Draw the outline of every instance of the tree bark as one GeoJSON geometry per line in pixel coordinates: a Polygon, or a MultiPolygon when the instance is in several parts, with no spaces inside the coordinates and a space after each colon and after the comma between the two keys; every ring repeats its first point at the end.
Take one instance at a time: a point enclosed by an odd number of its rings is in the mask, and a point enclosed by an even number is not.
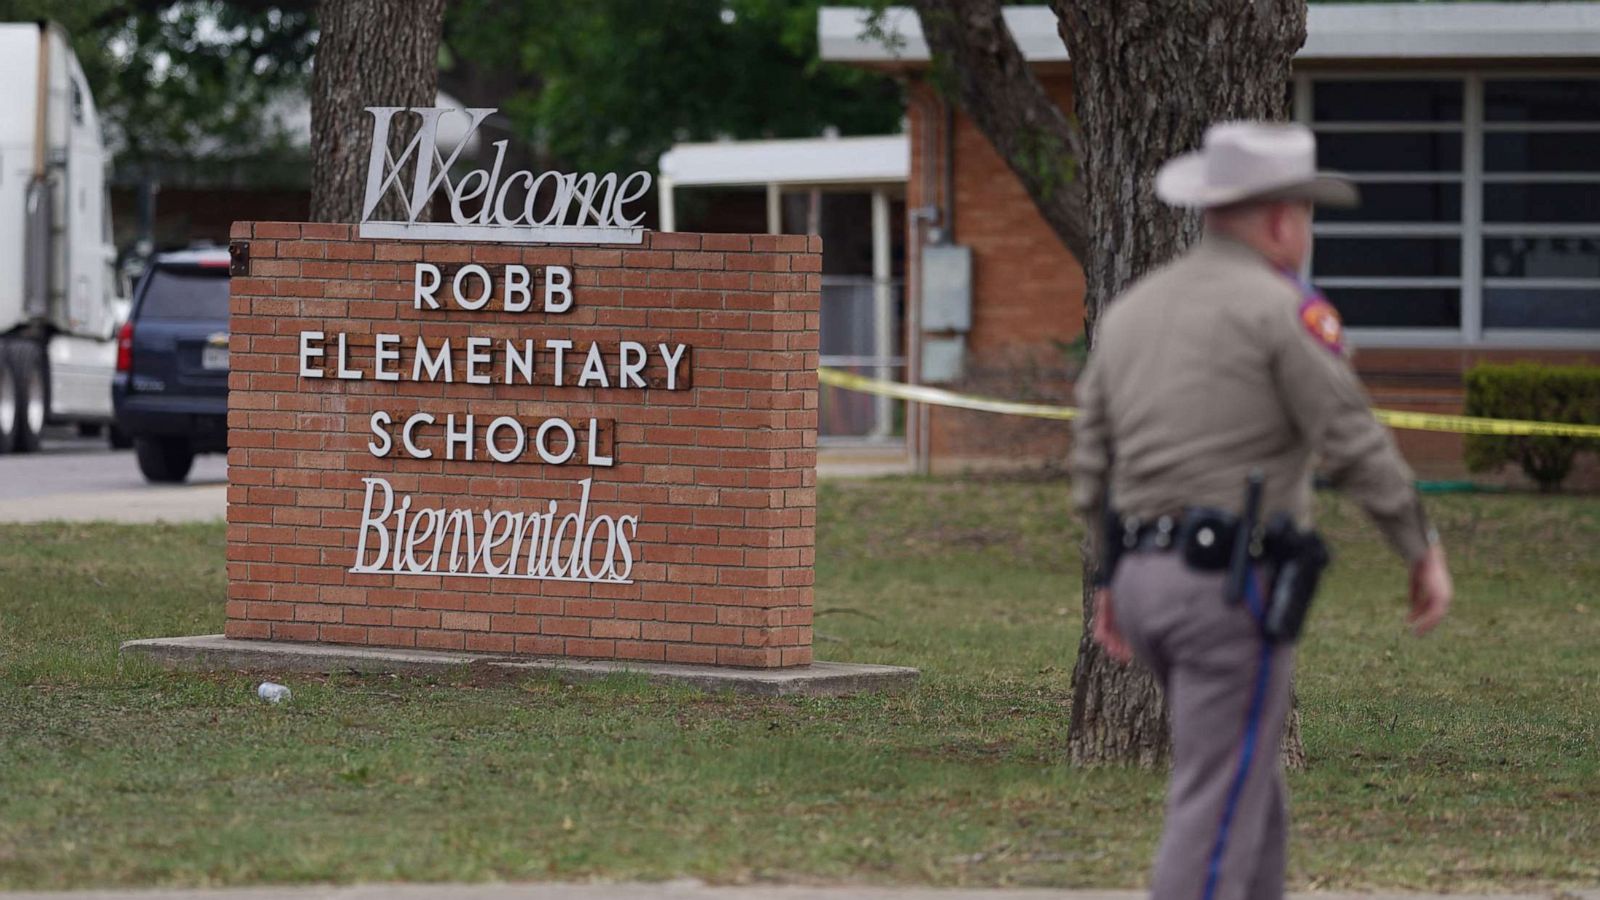
{"type": "MultiPolygon", "coordinates": [[[[1283,119],[1288,112],[1291,59],[1305,39],[1305,0],[1051,0],[1072,63],[1075,106],[1084,134],[1082,164],[1090,219],[1085,314],[1090,346],[1104,305],[1132,281],[1178,254],[1198,234],[1199,218],[1163,204],[1154,196],[1153,180],[1158,167],[1177,153],[1197,147],[1208,124],[1227,119],[1283,119]]],[[[1077,652],[1068,754],[1077,763],[1132,760],[1148,764],[1165,758],[1169,744],[1166,718],[1157,687],[1146,669],[1114,665],[1090,636],[1091,595],[1086,578],[1083,599],[1086,627],[1077,652]]],[[[1303,759],[1296,713],[1290,717],[1284,740],[1287,763],[1298,766],[1303,759]]]]}
{"type": "Polygon", "coordinates": [[[1284,119],[1289,111],[1290,61],[1305,39],[1306,0],[1051,0],[1072,63],[1076,110],[1084,133],[1082,160],[1092,245],[1087,259],[1087,328],[1092,336],[1103,305],[1127,284],[1180,252],[1198,233],[1199,219],[1161,203],[1153,194],[1153,177],[1161,164],[1178,153],[1196,148],[1208,124],[1228,119],[1284,119]]]}
{"type": "MultiPolygon", "coordinates": [[[[1092,349],[1103,306],[1133,280],[1178,254],[1198,234],[1199,218],[1165,206],[1153,194],[1156,169],[1170,157],[1197,147],[1208,124],[1227,119],[1282,119],[1288,112],[1291,57],[1305,39],[1305,0],[1053,0],[1051,4],[1072,64],[1076,128],[1054,108],[1002,23],[999,0],[915,0],[937,72],[951,70],[964,108],[1021,180],[1040,213],[1086,269],[1085,334],[1092,349]],[[1049,167],[1049,153],[1074,153],[1049,167]]],[[[1085,553],[1084,626],[1075,668],[1067,755],[1077,765],[1116,762],[1157,765],[1170,751],[1167,717],[1160,693],[1146,669],[1112,663],[1092,640],[1092,557],[1085,553]]],[[[1289,766],[1304,764],[1296,711],[1285,730],[1284,753],[1289,766]]]]}
{"type": "MultiPolygon", "coordinates": [[[[311,87],[312,115],[312,184],[311,219],[323,222],[357,222],[362,214],[373,119],[364,110],[368,106],[432,107],[437,96],[438,60],[445,0],[319,0],[317,7],[319,34],[311,87]]],[[[402,203],[392,190],[380,203],[374,218],[403,219],[402,203]]],[[[413,122],[396,117],[394,138],[396,154],[412,134],[413,122]]]]}

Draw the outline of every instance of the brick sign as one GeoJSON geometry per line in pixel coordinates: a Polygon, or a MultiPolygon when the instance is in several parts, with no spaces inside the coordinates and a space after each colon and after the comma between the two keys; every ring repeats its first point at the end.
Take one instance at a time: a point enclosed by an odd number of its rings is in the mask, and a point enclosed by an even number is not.
{"type": "Polygon", "coordinates": [[[244,222],[234,226],[230,356],[227,637],[766,667],[810,664],[821,246],[818,237],[643,233],[638,245],[589,247],[354,239],[349,225],[244,222]]]}

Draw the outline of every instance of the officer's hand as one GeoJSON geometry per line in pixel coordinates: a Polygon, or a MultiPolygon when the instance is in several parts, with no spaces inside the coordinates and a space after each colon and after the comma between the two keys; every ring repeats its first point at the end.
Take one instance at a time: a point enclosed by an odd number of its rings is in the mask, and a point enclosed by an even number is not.
{"type": "Polygon", "coordinates": [[[1441,622],[1449,610],[1453,597],[1453,587],[1441,544],[1434,543],[1428,550],[1426,554],[1413,565],[1410,580],[1411,608],[1406,621],[1417,637],[1425,635],[1441,622]]]}
{"type": "Polygon", "coordinates": [[[1111,592],[1107,587],[1095,590],[1094,599],[1094,612],[1093,635],[1095,640],[1111,658],[1119,663],[1126,664],[1132,659],[1132,651],[1117,625],[1111,601],[1111,592]]]}

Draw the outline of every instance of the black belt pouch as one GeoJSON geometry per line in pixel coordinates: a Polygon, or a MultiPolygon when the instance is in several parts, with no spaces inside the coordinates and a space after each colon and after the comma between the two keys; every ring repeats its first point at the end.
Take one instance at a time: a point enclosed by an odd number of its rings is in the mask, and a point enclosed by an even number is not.
{"type": "Polygon", "coordinates": [[[1232,548],[1238,527],[1237,518],[1228,513],[1210,508],[1194,507],[1185,510],[1181,524],[1182,552],[1187,566],[1198,571],[1220,571],[1228,568],[1232,553],[1232,548]]]}

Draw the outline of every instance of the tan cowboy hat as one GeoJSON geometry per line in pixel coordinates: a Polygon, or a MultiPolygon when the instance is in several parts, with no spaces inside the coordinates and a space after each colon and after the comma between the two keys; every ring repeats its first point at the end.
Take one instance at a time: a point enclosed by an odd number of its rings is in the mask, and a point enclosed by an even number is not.
{"type": "Polygon", "coordinates": [[[1215,124],[1206,130],[1201,150],[1176,157],[1163,165],[1156,175],[1155,188],[1158,197],[1169,205],[1191,208],[1219,207],[1249,200],[1307,199],[1317,204],[1336,207],[1356,207],[1359,195],[1350,180],[1338,174],[1317,172],[1315,137],[1309,129],[1300,124],[1238,121],[1215,124]]]}

